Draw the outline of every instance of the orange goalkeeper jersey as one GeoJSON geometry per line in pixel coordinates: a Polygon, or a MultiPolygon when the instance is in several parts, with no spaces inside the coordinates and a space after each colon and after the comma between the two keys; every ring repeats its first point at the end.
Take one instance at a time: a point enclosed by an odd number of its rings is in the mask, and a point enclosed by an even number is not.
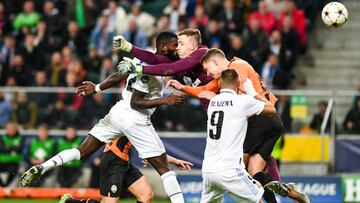
{"type": "MultiPolygon", "coordinates": [[[[244,60],[240,59],[241,58],[234,57],[230,62],[228,68],[233,69],[238,73],[239,77],[246,77],[250,79],[251,80],[256,92],[261,96],[265,98],[269,101],[270,101],[274,106],[278,99],[270,92],[266,91],[265,87],[264,87],[260,77],[256,72],[251,65],[244,60]]],[[[206,85],[197,87],[185,86],[184,87],[182,91],[192,96],[197,97],[198,97],[198,94],[202,91],[206,91],[219,92],[220,88],[219,85],[219,81],[218,79],[214,79],[206,85]]],[[[237,92],[240,94],[245,92],[242,84],[240,84],[239,89],[240,92],[237,92]]]]}

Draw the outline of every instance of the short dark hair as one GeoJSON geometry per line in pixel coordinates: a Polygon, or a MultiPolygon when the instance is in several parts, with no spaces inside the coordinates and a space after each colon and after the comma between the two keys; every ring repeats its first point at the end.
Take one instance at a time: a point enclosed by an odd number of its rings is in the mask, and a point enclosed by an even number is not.
{"type": "Polygon", "coordinates": [[[197,29],[185,29],[181,31],[178,34],[178,36],[181,36],[182,35],[194,37],[195,40],[198,45],[201,45],[202,41],[201,34],[199,30],[197,29]]]}
{"type": "Polygon", "coordinates": [[[201,59],[200,63],[203,64],[209,61],[212,57],[217,56],[219,56],[225,58],[225,55],[223,51],[217,48],[213,48],[209,49],[206,53],[201,59]]]}
{"type": "Polygon", "coordinates": [[[160,46],[164,43],[165,43],[169,40],[175,38],[177,39],[177,35],[174,33],[167,31],[163,31],[165,32],[161,32],[157,35],[156,40],[156,49],[159,50],[160,50],[160,46]]]}
{"type": "Polygon", "coordinates": [[[237,73],[234,69],[227,69],[221,72],[220,81],[221,83],[230,84],[236,84],[239,78],[238,74],[237,73]]]}

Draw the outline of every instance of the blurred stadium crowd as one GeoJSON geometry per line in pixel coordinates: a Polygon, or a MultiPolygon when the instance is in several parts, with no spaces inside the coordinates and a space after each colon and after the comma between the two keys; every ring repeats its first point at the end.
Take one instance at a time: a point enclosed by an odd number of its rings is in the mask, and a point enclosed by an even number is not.
{"type": "MultiPolygon", "coordinates": [[[[35,0],[1,0],[0,5],[0,86],[49,87],[76,87],[83,81],[88,80],[98,83],[114,72],[120,57],[112,52],[112,39],[114,35],[121,34],[134,45],[144,49],[154,50],[154,39],[158,32],[169,30],[175,32],[188,28],[196,28],[201,31],[204,45],[220,48],[231,58],[235,56],[245,59],[253,66],[262,78],[268,89],[289,89],[294,76],[293,71],[299,55],[306,53],[308,42],[308,33],[312,30],[314,19],[320,7],[320,0],[169,0],[132,0],[35,0]]],[[[118,99],[118,95],[104,93],[83,99],[72,93],[64,93],[59,89],[59,93],[0,92],[0,126],[5,128],[5,133],[0,140],[0,168],[9,171],[17,171],[19,164],[23,159],[32,165],[40,163],[63,149],[75,147],[81,143],[81,139],[76,136],[76,129],[89,129],[101,119],[118,99]],[[38,129],[38,136],[26,144],[26,155],[23,155],[25,144],[23,137],[19,133],[19,129],[38,129]],[[67,129],[66,136],[56,141],[48,136],[48,129],[67,129]],[[9,161],[8,154],[17,154],[9,161]],[[8,147],[11,142],[13,147],[8,147]]],[[[201,108],[198,99],[187,98],[187,104],[181,107],[159,107],[152,119],[157,130],[181,131],[201,131],[206,129],[206,115],[201,108]]],[[[345,130],[350,124],[360,134],[360,99],[357,99],[353,108],[349,113],[344,124],[345,130]]],[[[291,130],[290,105],[287,97],[280,97],[279,103],[280,113],[287,131],[291,130]]],[[[81,163],[74,163],[61,171],[60,176],[68,178],[66,184],[59,179],[60,185],[66,187],[74,183],[69,177],[77,172],[73,169],[81,167],[81,163]]],[[[319,106],[319,115],[315,115],[311,127],[317,130],[325,113],[323,102],[319,106]]],[[[11,181],[4,181],[1,185],[6,185],[11,181]]]]}
{"type": "MultiPolygon", "coordinates": [[[[1,86],[64,87],[77,87],[84,79],[96,83],[103,80],[115,70],[119,57],[112,52],[112,37],[116,34],[123,34],[133,45],[146,49],[154,49],[153,40],[157,33],[166,30],[176,32],[185,28],[198,28],[202,33],[203,43],[209,47],[219,47],[226,53],[228,58],[238,56],[250,62],[262,77],[268,88],[283,89],[290,87],[293,76],[292,72],[299,54],[305,53],[307,45],[307,32],[311,29],[313,20],[320,2],[307,0],[291,1],[287,0],[273,1],[230,0],[220,1],[216,0],[204,1],[200,0],[140,1],[82,0],[50,0],[35,1],[5,0],[0,2],[0,36],[1,86]],[[142,9],[147,7],[148,13],[142,9]]],[[[63,129],[70,124],[82,129],[88,129],[107,113],[112,104],[117,100],[116,95],[98,94],[90,98],[82,99],[73,94],[64,93],[59,90],[57,94],[41,93],[0,93],[2,99],[0,125],[4,126],[10,120],[19,124],[22,128],[31,129],[45,123],[52,129],[63,129]]],[[[197,100],[189,98],[186,106],[179,108],[161,107],[153,118],[155,127],[160,130],[192,130],[196,131],[205,129],[205,125],[197,125],[206,118],[197,100]],[[194,113],[193,120],[185,118],[189,111],[194,113]]]]}

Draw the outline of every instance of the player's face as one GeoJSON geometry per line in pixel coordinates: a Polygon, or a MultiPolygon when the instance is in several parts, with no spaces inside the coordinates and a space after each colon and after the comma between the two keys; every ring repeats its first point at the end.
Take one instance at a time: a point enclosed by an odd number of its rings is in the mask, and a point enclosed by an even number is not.
{"type": "Polygon", "coordinates": [[[196,48],[194,40],[191,36],[181,35],[179,36],[178,37],[178,45],[176,49],[180,59],[182,59],[188,57],[196,48]]]}
{"type": "Polygon", "coordinates": [[[221,69],[217,62],[214,60],[210,60],[207,62],[203,63],[203,67],[206,72],[207,72],[208,76],[213,77],[211,78],[218,79],[220,77],[221,73],[221,69]]]}
{"type": "Polygon", "coordinates": [[[178,41],[177,38],[173,38],[169,40],[164,46],[160,52],[160,54],[165,55],[170,58],[173,58],[177,57],[176,49],[178,45],[178,41]]]}

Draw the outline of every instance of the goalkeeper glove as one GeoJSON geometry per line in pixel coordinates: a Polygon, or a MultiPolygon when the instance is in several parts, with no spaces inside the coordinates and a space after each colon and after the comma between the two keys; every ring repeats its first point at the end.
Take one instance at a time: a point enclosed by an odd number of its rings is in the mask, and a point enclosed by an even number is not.
{"type": "Polygon", "coordinates": [[[132,48],[132,44],[126,40],[123,36],[119,35],[113,37],[113,49],[117,52],[121,51],[130,52],[132,48]]]}
{"type": "Polygon", "coordinates": [[[141,75],[143,72],[143,67],[139,64],[136,63],[135,60],[131,59],[127,57],[123,57],[123,61],[122,61],[118,64],[117,68],[120,73],[135,73],[137,75],[141,75]]]}
{"type": "Polygon", "coordinates": [[[258,95],[258,93],[256,92],[251,80],[248,77],[245,82],[243,84],[244,89],[247,95],[253,96],[254,97],[258,95]]]}

